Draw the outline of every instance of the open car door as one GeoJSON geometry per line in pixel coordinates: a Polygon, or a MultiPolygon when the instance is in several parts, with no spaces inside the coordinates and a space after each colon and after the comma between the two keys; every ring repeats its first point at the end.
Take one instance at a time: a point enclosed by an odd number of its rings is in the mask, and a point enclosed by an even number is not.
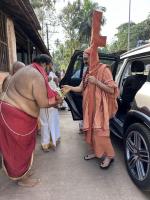
{"type": "MultiPolygon", "coordinates": [[[[81,83],[83,75],[86,70],[86,69],[83,62],[83,51],[77,50],[76,50],[71,58],[70,62],[65,75],[63,79],[62,79],[60,83],[60,87],[62,87],[64,85],[78,86],[81,83]]],[[[83,119],[82,104],[82,93],[79,93],[71,92],[66,95],[65,99],[70,109],[72,114],[73,120],[81,120],[83,119]]],[[[100,62],[107,64],[111,67],[111,70],[112,72],[114,78],[116,73],[119,59],[119,56],[108,54],[101,53],[99,56],[100,58],[100,62]]]]}

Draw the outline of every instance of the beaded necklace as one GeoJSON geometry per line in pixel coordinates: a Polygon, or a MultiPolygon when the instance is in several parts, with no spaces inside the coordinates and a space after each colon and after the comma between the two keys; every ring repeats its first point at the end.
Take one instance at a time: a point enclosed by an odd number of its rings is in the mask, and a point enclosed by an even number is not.
{"type": "Polygon", "coordinates": [[[88,84],[88,79],[89,73],[89,69],[87,67],[87,70],[84,75],[82,80],[83,84],[83,92],[85,90],[88,84]]]}

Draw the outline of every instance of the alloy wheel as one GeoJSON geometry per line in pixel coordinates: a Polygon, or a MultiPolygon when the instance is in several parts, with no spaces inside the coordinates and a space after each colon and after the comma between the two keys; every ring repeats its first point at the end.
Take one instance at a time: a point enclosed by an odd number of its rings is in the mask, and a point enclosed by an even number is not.
{"type": "Polygon", "coordinates": [[[137,131],[131,131],[128,135],[126,139],[125,147],[126,149],[126,154],[127,164],[130,171],[133,177],[139,181],[142,181],[146,179],[149,170],[150,164],[150,156],[146,142],[142,135],[137,131]]]}

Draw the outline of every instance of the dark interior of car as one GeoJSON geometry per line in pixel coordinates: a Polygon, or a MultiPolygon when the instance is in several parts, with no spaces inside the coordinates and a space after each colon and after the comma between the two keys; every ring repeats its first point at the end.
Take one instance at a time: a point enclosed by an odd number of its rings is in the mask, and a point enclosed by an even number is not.
{"type": "Polygon", "coordinates": [[[133,101],[135,96],[138,91],[146,81],[147,79],[147,75],[144,75],[145,66],[144,62],[139,60],[136,60],[131,63],[131,73],[133,74],[134,72],[134,75],[132,75],[128,76],[123,82],[123,88],[122,93],[118,101],[119,108],[116,116],[122,121],[123,120],[124,120],[126,114],[131,107],[131,105],[133,101]]]}

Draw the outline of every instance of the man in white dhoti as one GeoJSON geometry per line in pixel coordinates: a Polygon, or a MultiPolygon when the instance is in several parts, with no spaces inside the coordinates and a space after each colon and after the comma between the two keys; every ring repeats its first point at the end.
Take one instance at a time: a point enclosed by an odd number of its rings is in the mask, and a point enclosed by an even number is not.
{"type": "MultiPolygon", "coordinates": [[[[41,141],[42,149],[45,151],[49,151],[49,150],[51,146],[54,150],[56,147],[56,146],[60,141],[60,132],[59,115],[58,108],[56,107],[52,107],[50,108],[44,108],[40,109],[40,113],[41,131],[41,141]]],[[[58,86],[58,78],[52,70],[52,66],[51,65],[49,76],[49,84],[52,89],[58,92],[61,92],[58,90],[60,90],[58,86]]]]}

